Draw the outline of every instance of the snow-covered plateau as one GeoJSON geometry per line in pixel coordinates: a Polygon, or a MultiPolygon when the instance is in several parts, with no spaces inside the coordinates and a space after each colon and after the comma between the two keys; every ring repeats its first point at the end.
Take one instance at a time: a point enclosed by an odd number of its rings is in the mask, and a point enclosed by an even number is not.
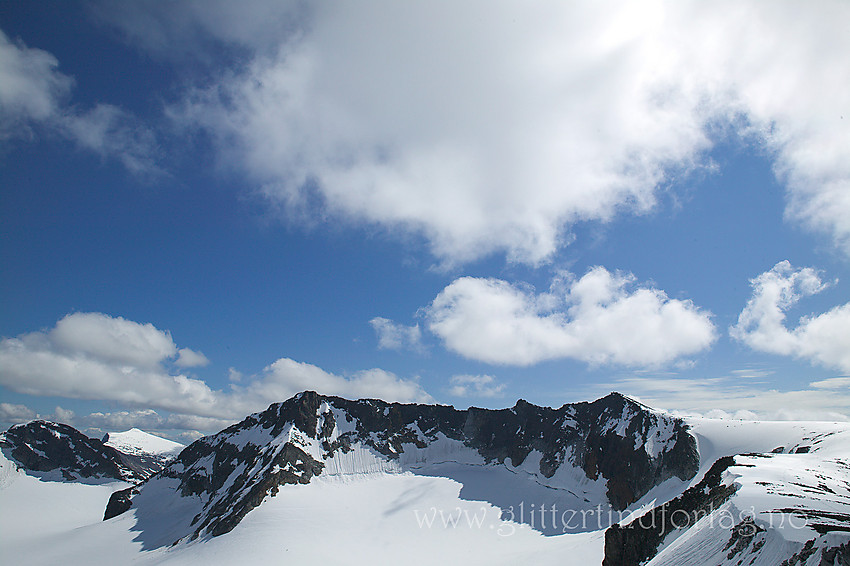
{"type": "Polygon", "coordinates": [[[804,422],[762,422],[674,418],[618,394],[554,409],[519,401],[512,409],[495,410],[392,404],[376,400],[353,401],[305,392],[184,448],[139,430],[111,433],[100,442],[65,426],[36,420],[0,434],[0,554],[8,564],[283,564],[306,559],[333,564],[448,564],[763,565],[850,565],[850,423],[804,422]],[[160,458],[159,471],[132,471],[131,463],[153,456],[160,458]]]}

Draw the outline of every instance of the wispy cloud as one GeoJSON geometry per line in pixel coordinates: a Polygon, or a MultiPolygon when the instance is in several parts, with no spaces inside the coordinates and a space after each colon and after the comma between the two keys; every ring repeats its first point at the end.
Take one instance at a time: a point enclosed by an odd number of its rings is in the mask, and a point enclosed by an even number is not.
{"type": "Polygon", "coordinates": [[[786,327],[786,312],[803,298],[820,292],[829,285],[822,281],[817,271],[812,268],[794,269],[788,261],[782,261],[766,272],[751,280],[753,295],[739,316],[737,324],[730,328],[730,335],[755,350],[805,359],[824,366],[850,372],[850,303],[837,306],[824,313],[802,317],[794,328],[786,327]]]}
{"type": "Polygon", "coordinates": [[[375,317],[369,321],[377,336],[378,340],[378,347],[382,349],[401,350],[408,349],[417,352],[423,352],[424,348],[421,330],[418,324],[408,326],[396,323],[392,320],[381,317],[375,317]]]}
{"type": "Polygon", "coordinates": [[[20,42],[12,42],[0,29],[0,143],[8,143],[15,139],[36,137],[38,129],[69,139],[85,150],[93,152],[103,158],[117,159],[129,172],[143,177],[160,176],[162,171],[156,163],[158,148],[155,135],[152,129],[125,111],[113,105],[102,103],[84,111],[69,102],[75,81],[58,70],[59,62],[51,53],[35,48],[30,48],[20,42]]]}
{"type": "Polygon", "coordinates": [[[615,364],[631,366],[652,366],[670,363],[683,356],[691,355],[707,349],[717,337],[710,314],[688,301],[669,298],[663,290],[637,285],[633,274],[611,273],[603,267],[594,267],[578,280],[567,272],[555,279],[547,293],[536,293],[526,287],[511,284],[503,280],[466,277],[457,279],[439,293],[427,310],[428,329],[443,340],[447,348],[469,358],[496,364],[531,365],[545,360],[572,358],[595,364],[615,364]]]}
{"type": "Polygon", "coordinates": [[[776,420],[803,420],[850,421],[850,390],[844,378],[810,383],[808,387],[781,390],[763,382],[742,379],[738,376],[726,376],[714,378],[695,378],[638,376],[621,378],[598,386],[595,391],[616,390],[634,396],[652,407],[682,413],[716,417],[776,420]]]}
{"type": "Polygon", "coordinates": [[[448,394],[457,397],[473,397],[490,398],[502,396],[507,384],[497,382],[493,376],[487,375],[455,375],[450,378],[451,387],[448,394]]]}

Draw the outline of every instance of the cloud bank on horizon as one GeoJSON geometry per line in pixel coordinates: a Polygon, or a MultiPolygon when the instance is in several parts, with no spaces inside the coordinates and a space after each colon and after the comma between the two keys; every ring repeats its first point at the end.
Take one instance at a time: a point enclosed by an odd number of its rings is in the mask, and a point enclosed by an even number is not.
{"type": "MultiPolygon", "coordinates": [[[[137,407],[159,409],[190,417],[201,417],[191,422],[203,424],[229,422],[307,389],[355,398],[374,397],[403,402],[426,402],[434,400],[413,380],[406,380],[379,369],[366,370],[347,377],[331,374],[313,365],[283,358],[267,366],[260,375],[231,384],[229,391],[211,389],[204,381],[175,371],[189,367],[186,360],[204,366],[208,361],[202,353],[176,346],[169,333],[153,326],[99,313],[73,313],[64,317],[49,331],[39,331],[0,341],[0,384],[13,390],[32,395],[115,401],[137,407]]],[[[24,407],[7,404],[7,416],[32,413],[24,407]]],[[[149,421],[150,413],[137,413],[144,423],[149,421]]]]}
{"type": "MultiPolygon", "coordinates": [[[[596,265],[579,275],[552,265],[557,253],[573,243],[579,224],[611,224],[626,216],[650,214],[675,181],[715,167],[709,152],[729,139],[741,141],[766,155],[784,192],[785,221],[820,236],[845,262],[850,256],[850,67],[849,4],[838,0],[755,2],[541,2],[522,7],[508,2],[290,2],[255,0],[249,9],[224,0],[116,3],[97,0],[87,5],[89,15],[128,45],[174,69],[189,69],[180,85],[162,96],[156,119],[144,119],[116,103],[79,104],[75,99],[76,79],[62,71],[59,56],[0,33],[0,145],[7,146],[40,136],[57,137],[147,180],[169,175],[168,148],[203,138],[221,168],[247,180],[252,192],[293,223],[363,225],[422,238],[441,267],[451,271],[495,255],[529,269],[550,268],[554,274],[546,290],[507,276],[458,276],[424,301],[412,324],[375,315],[369,321],[380,349],[426,356],[435,340],[445,351],[485,365],[527,367],[559,360],[637,371],[675,367],[707,354],[725,337],[743,348],[850,373],[850,301],[788,321],[792,309],[837,283],[813,267],[794,267],[787,261],[753,269],[752,292],[733,325],[678,289],[664,289],[614,265],[596,265]],[[222,45],[240,55],[222,66],[216,56],[222,45]]],[[[258,372],[217,387],[190,373],[212,363],[202,352],[177,345],[167,331],[111,313],[72,311],[50,328],[0,340],[0,384],[18,393],[115,402],[131,409],[74,416],[57,408],[56,415],[91,423],[208,430],[305,389],[346,396],[406,402],[433,401],[437,389],[378,368],[341,375],[283,356],[258,372]]],[[[729,398],[728,410],[763,410],[783,404],[850,419],[850,385],[841,375],[747,405],[761,389],[717,381],[619,380],[666,407],[711,411],[699,398],[729,398]]],[[[446,390],[456,397],[499,398],[507,385],[497,377],[475,371],[448,376],[446,390]]],[[[36,414],[24,404],[1,403],[0,421],[36,414]]]]}

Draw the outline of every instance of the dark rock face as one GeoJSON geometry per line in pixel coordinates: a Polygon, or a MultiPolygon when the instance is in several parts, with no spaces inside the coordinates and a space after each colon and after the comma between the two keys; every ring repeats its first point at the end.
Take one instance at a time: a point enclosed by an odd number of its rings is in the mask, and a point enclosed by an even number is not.
{"type": "MultiPolygon", "coordinates": [[[[536,406],[521,400],[512,409],[494,410],[474,408],[459,410],[449,406],[388,403],[374,399],[352,401],[308,391],[253,415],[215,435],[200,439],[189,446],[151,481],[170,481],[182,497],[197,497],[202,509],[191,521],[191,539],[203,534],[215,536],[228,532],[267,496],[276,494],[280,485],[306,483],[324,471],[326,461],[338,453],[349,453],[356,444],[370,448],[391,462],[407,451],[423,449],[442,436],[476,450],[487,463],[521,465],[533,450],[541,454],[539,473],[550,479],[564,463],[583,469],[590,479],[607,478],[609,503],[616,509],[623,509],[663,481],[674,476],[687,480],[696,474],[699,460],[695,441],[681,421],[653,411],[617,393],[594,402],[565,405],[557,409],[536,406]]],[[[126,510],[133,502],[132,493],[115,496],[113,511],[126,510]]]]}
{"type": "MultiPolygon", "coordinates": [[[[701,481],[678,497],[651,510],[626,526],[614,525],[606,530],[605,537],[603,566],[637,566],[646,562],[655,556],[659,545],[667,534],[675,530],[688,528],[728,500],[737,490],[735,485],[723,485],[721,481],[723,472],[736,463],[733,456],[722,458],[715,462],[701,481]]],[[[757,530],[747,529],[747,525],[742,523],[734,533],[727,548],[732,556],[750,543],[757,530]]]]}
{"type": "Polygon", "coordinates": [[[125,454],[90,437],[67,425],[40,420],[36,420],[28,423],[14,426],[0,436],[0,446],[25,469],[34,472],[45,472],[58,471],[65,480],[72,481],[84,479],[113,479],[133,482],[145,480],[151,474],[133,456],[125,454]]]}
{"type": "Polygon", "coordinates": [[[822,551],[820,566],[850,566],[850,543],[849,543],[829,548],[824,548],[822,551]]]}
{"type": "Polygon", "coordinates": [[[139,493],[138,488],[133,487],[114,492],[110,497],[105,511],[103,520],[107,520],[113,517],[120,515],[130,509],[132,504],[131,497],[139,493]]]}

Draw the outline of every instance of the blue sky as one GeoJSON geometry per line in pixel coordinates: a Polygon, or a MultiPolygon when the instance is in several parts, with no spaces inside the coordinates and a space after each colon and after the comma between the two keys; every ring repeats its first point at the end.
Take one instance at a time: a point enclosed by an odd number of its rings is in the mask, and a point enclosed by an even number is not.
{"type": "Polygon", "coordinates": [[[850,103],[846,3],[541,3],[532,9],[515,4],[327,3],[185,2],[7,4],[0,11],[0,337],[0,421],[8,424],[39,415],[94,429],[148,428],[182,438],[212,430],[308,387],[328,394],[494,407],[512,406],[518,397],[549,406],[594,398],[615,389],[666,410],[721,416],[846,420],[850,415],[850,103]]]}

